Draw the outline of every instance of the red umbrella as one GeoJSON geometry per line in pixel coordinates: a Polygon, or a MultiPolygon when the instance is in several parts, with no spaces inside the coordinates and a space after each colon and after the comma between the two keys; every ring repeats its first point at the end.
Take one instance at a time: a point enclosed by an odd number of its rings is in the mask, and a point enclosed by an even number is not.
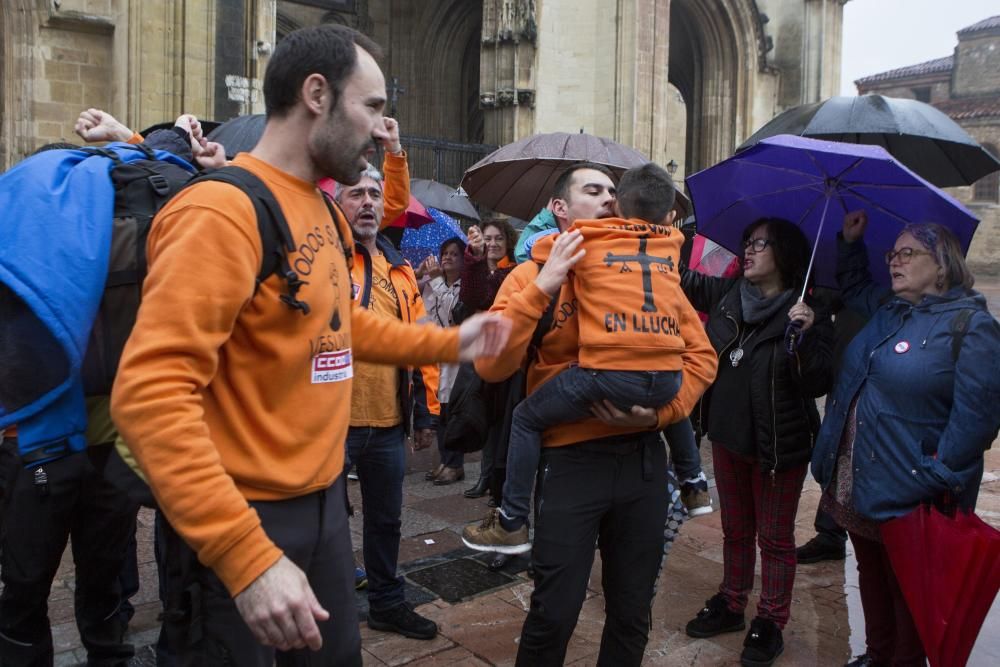
{"type": "Polygon", "coordinates": [[[387,226],[394,227],[416,229],[433,222],[433,219],[422,204],[411,194],[409,200],[409,204],[404,212],[387,226]]]}
{"type": "Polygon", "coordinates": [[[1000,533],[971,512],[958,511],[952,517],[931,506],[921,506],[904,516],[884,523],[880,531],[895,574],[912,615],[931,667],[948,667],[965,665],[987,614],[1000,587],[1000,533]]]}

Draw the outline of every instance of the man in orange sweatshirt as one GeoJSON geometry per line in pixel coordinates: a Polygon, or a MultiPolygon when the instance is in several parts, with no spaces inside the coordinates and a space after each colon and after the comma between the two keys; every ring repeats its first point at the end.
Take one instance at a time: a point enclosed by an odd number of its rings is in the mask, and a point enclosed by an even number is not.
{"type": "MultiPolygon", "coordinates": [[[[522,630],[517,659],[518,665],[562,664],[585,595],[592,564],[595,540],[601,550],[607,615],[598,664],[639,665],[648,637],[650,607],[663,552],[663,532],[669,504],[666,453],[657,431],[686,415],[715,376],[716,358],[711,346],[697,336],[688,336],[680,356],[681,386],[673,400],[657,409],[634,406],[626,412],[605,401],[590,408],[595,417],[553,426],[544,432],[541,459],[542,478],[532,556],[536,579],[530,610],[522,630]]],[[[557,294],[553,324],[527,368],[528,395],[580,360],[580,301],[566,275],[581,258],[582,233],[574,230],[558,236],[543,267],[532,261],[519,265],[505,280],[491,310],[513,320],[513,332],[504,352],[494,359],[476,361],[476,370],[486,381],[499,381],[511,375],[527,361],[528,347],[539,319],[557,294]]],[[[599,165],[585,164],[568,169],[556,182],[552,210],[563,232],[578,220],[607,218],[612,216],[616,189],[608,171],[599,165]]]]}
{"type": "MultiPolygon", "coordinates": [[[[521,402],[513,412],[506,475],[501,506],[491,511],[482,524],[465,528],[462,541],[471,549],[515,554],[530,550],[527,524],[532,486],[537,472],[543,431],[548,427],[589,417],[591,404],[608,400],[622,410],[635,405],[654,409],[669,403],[679,391],[684,352],[690,348],[706,349],[709,342],[698,316],[682,291],[678,272],[683,234],[673,227],[675,190],[668,172],[652,162],[626,171],[618,185],[617,199],[623,217],[576,221],[568,230],[581,232],[584,240],[579,260],[574,265],[572,285],[578,300],[579,342],[578,365],[572,365],[521,402]]],[[[553,234],[535,241],[530,252],[533,260],[544,264],[553,245],[553,234]]]]}
{"type": "Polygon", "coordinates": [[[358,32],[342,26],[324,25],[295,31],[278,43],[263,80],[267,125],[257,147],[233,161],[265,182],[285,215],[293,241],[286,258],[298,278],[295,298],[284,293],[287,276],[272,276],[256,285],[262,246],[253,205],[243,192],[227,183],[207,182],[188,188],[164,207],[153,223],[147,245],[149,268],[137,321],[124,353],[111,400],[114,420],[133,451],[172,530],[167,538],[168,566],[166,624],[172,647],[184,664],[361,664],[343,469],[354,359],[397,365],[415,365],[495,354],[510,332],[502,318],[479,319],[452,331],[382,319],[352,305],[349,266],[353,241],[344,216],[332,212],[314,183],[327,176],[344,183],[357,183],[376,142],[386,139],[384,77],[375,61],[380,48],[358,32]]]}

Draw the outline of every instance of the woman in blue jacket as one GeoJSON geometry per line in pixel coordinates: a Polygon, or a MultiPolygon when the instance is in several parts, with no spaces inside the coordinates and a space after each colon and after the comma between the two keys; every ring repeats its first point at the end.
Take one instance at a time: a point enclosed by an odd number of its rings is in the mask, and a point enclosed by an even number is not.
{"type": "Polygon", "coordinates": [[[974,508],[983,472],[983,456],[1000,429],[1000,326],[990,313],[983,296],[971,289],[973,282],[955,235],[940,225],[929,223],[905,227],[886,259],[891,277],[892,293],[872,283],[863,236],[868,219],[861,210],[846,216],[838,248],[838,279],[846,305],[872,318],[847,348],[812,458],[812,473],[824,490],[821,504],[850,534],[858,564],[860,593],[865,616],[867,652],[850,665],[924,665],[924,650],[880,539],[879,523],[908,513],[922,503],[947,496],[961,508],[974,508]]]}

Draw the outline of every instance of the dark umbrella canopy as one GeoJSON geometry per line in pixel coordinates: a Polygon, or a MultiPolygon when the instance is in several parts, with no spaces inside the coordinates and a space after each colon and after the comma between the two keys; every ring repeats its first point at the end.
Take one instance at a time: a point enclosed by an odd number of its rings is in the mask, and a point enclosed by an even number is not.
{"type": "Polygon", "coordinates": [[[766,124],[736,150],[741,151],[757,144],[763,139],[782,134],[790,134],[824,140],[881,146],[908,168],[935,185],[942,187],[970,185],[984,176],[1000,169],[1000,161],[986,151],[955,122],[933,106],[915,100],[899,99],[875,94],[856,97],[838,97],[789,109],[766,124]]]}
{"type": "Polygon", "coordinates": [[[692,196],[700,233],[738,255],[743,255],[742,232],[747,225],[761,217],[781,217],[798,225],[814,246],[814,273],[817,286],[836,287],[836,237],[846,212],[865,210],[870,222],[864,238],[874,279],[884,284],[890,279],[883,257],[907,223],[933,221],[952,229],[966,253],[979,220],[955,199],[907,169],[880,147],[824,141],[780,134],[687,178],[686,182],[692,196]]]}
{"type": "MultiPolygon", "coordinates": [[[[176,124],[173,120],[152,125],[140,131],[140,133],[144,138],[150,136],[148,135],[157,130],[169,130],[176,124]]],[[[222,124],[216,121],[204,120],[199,119],[202,129],[202,131],[206,136],[212,132],[222,124]]]]}
{"type": "Polygon", "coordinates": [[[461,191],[434,180],[413,178],[410,182],[410,194],[426,207],[438,209],[451,215],[476,221],[480,221],[480,216],[467,196],[461,191]]]}
{"type": "Polygon", "coordinates": [[[549,201],[555,182],[568,166],[577,161],[590,161],[607,166],[618,178],[628,169],[649,162],[648,158],[635,149],[605,138],[587,134],[555,132],[535,135],[501,147],[467,170],[462,181],[462,186],[471,199],[492,209],[528,221],[549,201]]]}
{"type": "Polygon", "coordinates": [[[265,114],[253,114],[251,115],[239,116],[223,123],[207,135],[207,140],[219,143],[224,147],[227,158],[233,158],[238,153],[252,150],[262,136],[266,122],[265,114]]]}

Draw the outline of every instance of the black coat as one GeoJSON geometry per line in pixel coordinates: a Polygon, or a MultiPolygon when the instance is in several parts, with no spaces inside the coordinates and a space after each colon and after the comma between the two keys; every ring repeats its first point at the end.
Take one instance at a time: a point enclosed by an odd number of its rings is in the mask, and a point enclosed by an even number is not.
{"type": "Polygon", "coordinates": [[[787,312],[794,300],[752,331],[743,320],[739,279],[712,278],[689,270],[682,273],[682,287],[695,309],[708,313],[707,334],[720,359],[718,377],[706,396],[702,414],[702,428],[712,440],[737,453],[755,456],[764,469],[779,472],[808,462],[820,425],[815,399],[827,393],[832,385],[833,326],[827,311],[807,298],[815,313],[815,324],[806,332],[795,354],[786,353],[784,338],[788,321],[787,312]],[[737,368],[732,366],[729,355],[742,337],[744,354],[737,368]],[[726,406],[719,398],[729,397],[726,406]]]}

